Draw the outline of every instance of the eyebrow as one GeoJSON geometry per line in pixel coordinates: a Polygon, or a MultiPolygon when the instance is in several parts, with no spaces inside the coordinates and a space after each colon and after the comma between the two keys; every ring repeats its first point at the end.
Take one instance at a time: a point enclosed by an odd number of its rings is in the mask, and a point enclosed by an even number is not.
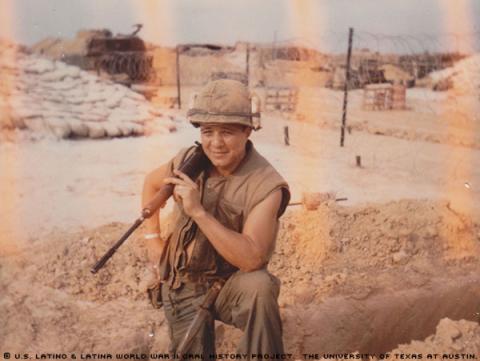
{"type": "Polygon", "coordinates": [[[208,126],[210,125],[206,125],[201,128],[201,131],[206,130],[211,130],[215,128],[222,130],[228,130],[233,131],[237,129],[237,128],[220,125],[214,125],[208,126]]]}

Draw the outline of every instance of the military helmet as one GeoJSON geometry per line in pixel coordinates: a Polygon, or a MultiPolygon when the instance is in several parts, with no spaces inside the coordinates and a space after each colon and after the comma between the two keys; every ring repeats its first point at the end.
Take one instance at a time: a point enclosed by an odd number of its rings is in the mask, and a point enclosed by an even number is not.
{"type": "Polygon", "coordinates": [[[248,89],[245,85],[238,81],[230,79],[220,79],[208,83],[202,89],[193,99],[193,103],[187,113],[188,118],[192,124],[196,127],[206,123],[231,124],[241,124],[252,128],[256,130],[260,129],[260,123],[259,100],[256,95],[251,95],[248,89]]]}

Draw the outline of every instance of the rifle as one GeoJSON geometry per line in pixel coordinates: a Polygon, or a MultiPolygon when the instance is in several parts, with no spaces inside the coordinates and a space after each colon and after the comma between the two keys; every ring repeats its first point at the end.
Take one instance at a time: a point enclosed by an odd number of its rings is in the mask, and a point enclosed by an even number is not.
{"type": "Polygon", "coordinates": [[[189,326],[181,342],[177,349],[177,353],[181,358],[187,352],[191,345],[193,340],[200,330],[203,325],[207,320],[210,316],[211,307],[213,306],[215,302],[217,297],[221,290],[224,284],[224,280],[216,280],[206,293],[205,298],[189,326]]]}
{"type": "MultiPolygon", "coordinates": [[[[174,185],[170,184],[164,184],[153,198],[142,210],[141,215],[116,243],[103,255],[91,269],[92,274],[96,274],[114,254],[130,235],[142,224],[144,220],[151,217],[159,208],[165,204],[168,199],[173,193],[174,185]]],[[[192,154],[184,160],[178,169],[189,177],[194,180],[199,176],[202,171],[206,169],[210,162],[208,158],[205,154],[200,143],[196,142],[196,146],[192,154]]]]}

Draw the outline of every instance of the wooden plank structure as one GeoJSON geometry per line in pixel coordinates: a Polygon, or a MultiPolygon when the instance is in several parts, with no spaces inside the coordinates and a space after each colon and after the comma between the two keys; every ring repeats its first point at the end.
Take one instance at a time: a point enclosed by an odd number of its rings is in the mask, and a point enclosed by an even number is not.
{"type": "Polygon", "coordinates": [[[283,112],[294,112],[296,108],[298,99],[298,89],[294,88],[286,87],[270,87],[266,89],[265,98],[265,110],[270,111],[275,110],[279,110],[283,112]]]}
{"type": "Polygon", "coordinates": [[[406,108],[406,86],[405,86],[401,84],[394,84],[392,87],[392,109],[395,110],[405,110],[406,108]]]}
{"type": "Polygon", "coordinates": [[[405,86],[397,84],[396,86],[389,83],[382,83],[380,84],[369,84],[364,87],[363,100],[363,109],[368,110],[402,110],[406,108],[406,90],[405,86]]]}

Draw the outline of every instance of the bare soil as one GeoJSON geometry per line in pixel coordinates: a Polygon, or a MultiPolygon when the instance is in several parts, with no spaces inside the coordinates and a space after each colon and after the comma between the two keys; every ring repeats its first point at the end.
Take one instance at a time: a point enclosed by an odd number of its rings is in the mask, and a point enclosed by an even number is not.
{"type": "MultiPolygon", "coordinates": [[[[324,204],[316,211],[290,210],[282,222],[277,248],[269,269],[282,280],[280,303],[284,326],[284,337],[287,351],[299,357],[304,353],[333,352],[385,352],[413,339],[421,339],[433,334],[439,321],[445,317],[478,321],[480,309],[480,241],[479,236],[480,226],[461,214],[451,217],[448,204],[422,200],[404,200],[396,202],[353,207],[340,206],[333,202],[324,204]]],[[[147,301],[144,293],[148,277],[145,265],[145,248],[138,236],[133,236],[97,275],[90,274],[90,267],[126,229],[128,224],[112,223],[104,226],[75,233],[53,232],[41,240],[32,240],[26,247],[1,257],[0,277],[2,326],[0,330],[0,348],[12,352],[103,353],[167,353],[168,333],[162,310],[154,310],[147,301]]],[[[220,323],[217,327],[218,352],[234,352],[241,332],[220,323]]],[[[479,342],[478,330],[469,325],[464,337],[479,342]]]]}

